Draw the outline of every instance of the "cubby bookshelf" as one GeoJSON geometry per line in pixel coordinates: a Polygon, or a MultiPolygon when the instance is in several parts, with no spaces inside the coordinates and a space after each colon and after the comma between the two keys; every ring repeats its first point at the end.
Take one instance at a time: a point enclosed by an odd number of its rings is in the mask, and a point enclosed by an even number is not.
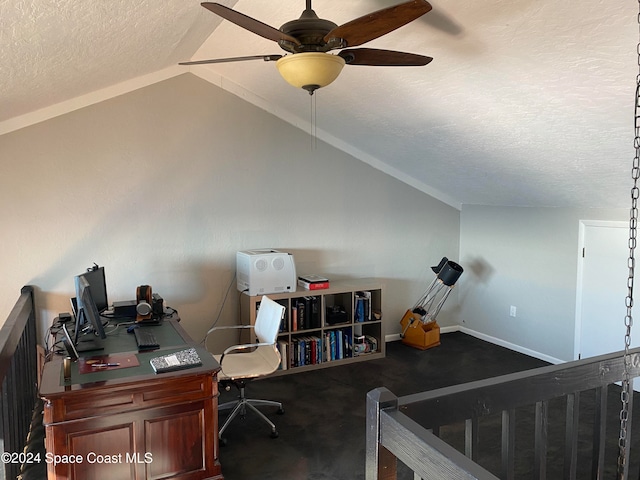
{"type": "MultiPolygon", "coordinates": [[[[332,281],[329,288],[318,290],[309,290],[299,287],[293,292],[268,294],[267,296],[285,307],[285,314],[278,337],[278,347],[284,362],[274,375],[293,373],[385,357],[384,330],[382,320],[383,290],[381,284],[374,279],[355,279],[351,280],[332,281]]],[[[261,296],[249,296],[246,292],[241,294],[241,312],[243,324],[254,324],[259,307],[261,296]]]]}

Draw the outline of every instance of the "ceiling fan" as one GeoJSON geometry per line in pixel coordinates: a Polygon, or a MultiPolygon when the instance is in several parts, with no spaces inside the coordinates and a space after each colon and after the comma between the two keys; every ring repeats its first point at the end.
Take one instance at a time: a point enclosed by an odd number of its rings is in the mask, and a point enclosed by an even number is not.
{"type": "Polygon", "coordinates": [[[311,96],[314,91],[329,84],[337,78],[344,65],[395,66],[424,66],[434,59],[423,55],[387,50],[367,48],[346,48],[359,46],[384,35],[416,19],[431,10],[432,6],[425,0],[413,0],[370,13],[339,26],[332,21],[319,18],[311,6],[311,0],[306,0],[306,8],[298,19],[289,21],[277,29],[218,3],[205,2],[200,4],[210,11],[235,24],[267,39],[277,42],[279,46],[289,54],[260,55],[183,62],[179,65],[196,65],[261,59],[265,61],[275,61],[279,72],[287,82],[296,87],[306,89],[311,96]],[[342,49],[336,54],[327,53],[335,49],[342,49]]]}

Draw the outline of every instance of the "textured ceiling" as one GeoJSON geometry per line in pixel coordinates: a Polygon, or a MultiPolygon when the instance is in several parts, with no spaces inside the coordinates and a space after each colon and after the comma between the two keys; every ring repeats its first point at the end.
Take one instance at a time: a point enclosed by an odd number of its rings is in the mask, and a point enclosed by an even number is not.
{"type": "Polygon", "coordinates": [[[84,0],[0,0],[0,122],[16,116],[83,95],[136,77],[163,69],[189,57],[203,42],[220,22],[195,2],[176,0],[165,2],[118,0],[99,2],[84,0]]]}
{"type": "MultiPolygon", "coordinates": [[[[424,67],[380,67],[346,66],[338,80],[315,94],[317,136],[396,177],[456,207],[465,204],[579,207],[628,207],[633,153],[633,110],[637,72],[636,45],[638,41],[637,4],[622,1],[586,0],[579,2],[545,0],[432,0],[433,10],[411,24],[365,45],[433,56],[435,61],[424,67]]],[[[162,3],[120,1],[98,4],[81,0],[0,1],[0,123],[19,115],[189,60],[282,52],[277,45],[218,18],[195,2],[168,0],[162,3]]],[[[205,78],[219,78],[218,84],[310,132],[311,104],[309,95],[284,83],[273,64],[258,61],[191,67],[191,71],[205,78]]],[[[271,1],[243,0],[220,2],[276,28],[301,14],[304,0],[271,1]]],[[[340,24],[401,0],[315,0],[313,6],[318,15],[340,24]]]]}

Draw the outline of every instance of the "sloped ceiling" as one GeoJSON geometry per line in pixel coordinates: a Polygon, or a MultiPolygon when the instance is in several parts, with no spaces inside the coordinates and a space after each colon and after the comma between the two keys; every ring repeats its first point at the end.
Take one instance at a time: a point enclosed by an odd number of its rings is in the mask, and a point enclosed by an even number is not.
{"type": "MultiPolygon", "coordinates": [[[[337,81],[311,96],[284,83],[273,64],[260,61],[176,68],[179,61],[248,55],[283,53],[276,44],[222,20],[193,1],[167,0],[163,3],[118,1],[99,4],[78,0],[0,0],[0,131],[14,119],[110,86],[169,68],[172,75],[186,70],[209,80],[417,188],[459,208],[463,204],[562,207],[628,207],[631,183],[630,172],[633,156],[635,80],[637,74],[638,6],[632,2],[593,0],[571,2],[552,0],[432,0],[433,10],[407,26],[371,42],[365,46],[418,53],[435,57],[426,67],[380,67],[346,66],[337,81]]],[[[276,28],[301,14],[304,0],[270,1],[242,0],[219,2],[276,28]]],[[[395,0],[315,0],[312,6],[318,15],[339,24],[399,2],[395,0]]]]}

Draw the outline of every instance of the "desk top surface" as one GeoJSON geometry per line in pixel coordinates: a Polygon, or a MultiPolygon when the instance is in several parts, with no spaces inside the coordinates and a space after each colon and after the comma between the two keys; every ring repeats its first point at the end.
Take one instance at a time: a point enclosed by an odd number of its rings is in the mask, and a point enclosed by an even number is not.
{"type": "Polygon", "coordinates": [[[151,330],[161,347],[155,350],[139,352],[133,333],[127,333],[127,324],[117,325],[106,329],[107,339],[96,339],[105,348],[102,350],[79,353],[85,361],[90,357],[119,356],[123,358],[128,357],[137,361],[138,365],[125,368],[101,369],[87,373],[81,373],[79,366],[81,362],[72,362],[71,367],[71,379],[65,382],[63,371],[63,356],[56,356],[44,366],[40,388],[40,396],[47,398],[67,394],[74,391],[86,391],[93,388],[103,388],[156,379],[171,378],[177,376],[216,373],[220,368],[218,363],[204,347],[194,343],[176,320],[165,320],[159,325],[139,326],[151,330]],[[195,348],[202,362],[202,366],[171,372],[156,374],[149,363],[152,358],[183,350],[189,348],[195,348]]]}

